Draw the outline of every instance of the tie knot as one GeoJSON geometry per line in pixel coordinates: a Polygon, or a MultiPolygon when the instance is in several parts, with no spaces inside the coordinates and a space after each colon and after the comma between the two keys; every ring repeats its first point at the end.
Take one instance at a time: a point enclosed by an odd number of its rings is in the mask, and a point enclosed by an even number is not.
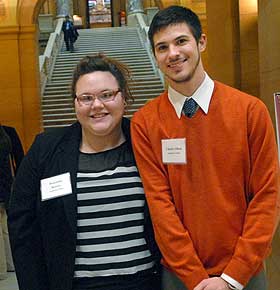
{"type": "Polygon", "coordinates": [[[185,115],[190,118],[194,115],[198,108],[198,105],[194,99],[190,98],[191,99],[188,99],[184,102],[183,109],[182,109],[185,115]]]}

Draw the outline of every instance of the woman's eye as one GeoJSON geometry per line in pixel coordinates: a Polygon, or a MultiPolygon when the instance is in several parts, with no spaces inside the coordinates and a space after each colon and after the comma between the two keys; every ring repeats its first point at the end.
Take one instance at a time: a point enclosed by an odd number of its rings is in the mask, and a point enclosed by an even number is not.
{"type": "Polygon", "coordinates": [[[113,92],[107,92],[103,93],[100,97],[102,99],[108,99],[112,97],[113,96],[113,92]]]}
{"type": "Polygon", "coordinates": [[[90,95],[83,95],[82,97],[83,101],[91,101],[92,100],[92,96],[90,95]]]}

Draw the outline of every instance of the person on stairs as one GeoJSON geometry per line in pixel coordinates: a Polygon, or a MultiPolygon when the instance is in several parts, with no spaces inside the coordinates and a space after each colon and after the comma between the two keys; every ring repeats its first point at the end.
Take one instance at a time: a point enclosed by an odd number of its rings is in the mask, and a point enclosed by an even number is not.
{"type": "Polygon", "coordinates": [[[74,72],[72,84],[72,96],[78,121],[72,125],[43,133],[37,136],[31,148],[24,159],[15,180],[10,202],[8,221],[16,273],[20,290],[159,290],[159,272],[157,268],[160,256],[155,241],[141,180],[134,159],[130,138],[130,121],[123,117],[127,105],[133,98],[128,87],[128,70],[123,64],[100,54],[83,58],[78,64],[74,72]]]}
{"type": "Polygon", "coordinates": [[[62,26],[62,30],[64,34],[64,41],[66,46],[66,50],[72,52],[74,51],[74,43],[77,39],[79,35],[79,34],[72,21],[70,20],[70,16],[68,15],[66,15],[62,26]]]}
{"type": "Polygon", "coordinates": [[[14,266],[10,247],[8,230],[7,225],[7,213],[11,189],[14,176],[23,158],[24,154],[21,142],[14,127],[4,126],[0,124],[0,280],[6,278],[7,271],[14,271],[14,266]]]}
{"type": "Polygon", "coordinates": [[[163,273],[162,278],[163,290],[226,290],[230,289],[263,290],[267,289],[264,269],[264,260],[270,252],[272,239],[278,222],[279,212],[279,170],[277,148],[273,125],[268,110],[261,100],[210,78],[204,70],[200,54],[206,49],[206,36],[202,32],[198,16],[192,10],[178,6],[172,6],[159,11],[154,17],[149,29],[149,37],[158,66],[165,75],[169,85],[168,90],[136,112],[132,120],[132,138],[135,156],[144,187],[154,227],[156,238],[162,254],[163,273]]]}

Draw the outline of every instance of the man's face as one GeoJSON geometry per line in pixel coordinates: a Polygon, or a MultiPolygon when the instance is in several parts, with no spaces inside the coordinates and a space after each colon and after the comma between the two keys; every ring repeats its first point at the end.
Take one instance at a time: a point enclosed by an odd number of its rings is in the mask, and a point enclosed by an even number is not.
{"type": "Polygon", "coordinates": [[[186,23],[177,23],[179,24],[170,25],[155,33],[153,38],[157,63],[160,69],[174,86],[177,83],[181,83],[195,80],[196,78],[200,78],[204,71],[201,61],[200,53],[205,49],[206,44],[206,40],[204,35],[201,36],[199,43],[197,43],[191,31],[186,23]]]}

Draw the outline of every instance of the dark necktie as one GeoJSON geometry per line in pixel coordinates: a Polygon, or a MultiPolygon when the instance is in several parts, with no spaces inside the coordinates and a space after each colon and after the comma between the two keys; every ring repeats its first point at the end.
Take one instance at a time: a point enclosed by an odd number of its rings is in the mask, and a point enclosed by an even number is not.
{"type": "Polygon", "coordinates": [[[182,111],[184,112],[185,116],[186,116],[190,118],[195,114],[198,108],[198,105],[194,99],[190,98],[190,99],[185,100],[182,111]]]}

